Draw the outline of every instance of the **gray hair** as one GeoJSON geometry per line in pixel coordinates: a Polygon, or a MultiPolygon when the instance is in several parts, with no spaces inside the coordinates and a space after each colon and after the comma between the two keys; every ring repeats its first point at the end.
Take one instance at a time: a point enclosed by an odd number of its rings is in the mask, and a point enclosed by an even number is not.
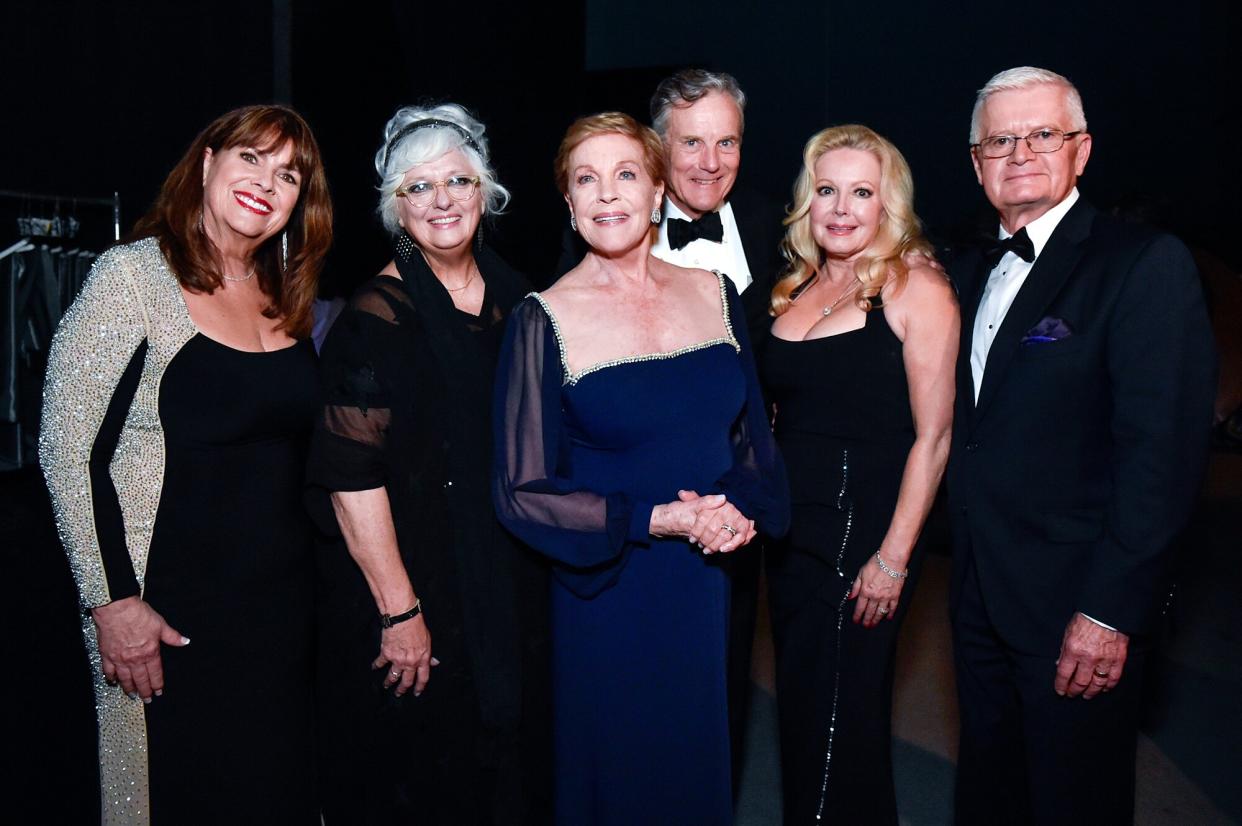
{"type": "Polygon", "coordinates": [[[1027,66],[1022,66],[1003,71],[995,75],[978,91],[971,118],[970,142],[973,146],[982,139],[982,109],[987,99],[996,92],[1024,89],[1039,85],[1059,85],[1065,90],[1065,103],[1071,122],[1069,131],[1087,131],[1087,123],[1080,95],[1075,86],[1065,77],[1049,70],[1027,66]]]}
{"type": "Polygon", "coordinates": [[[660,82],[650,102],[651,125],[663,140],[667,137],[668,118],[673,107],[692,104],[711,92],[716,92],[730,96],[738,107],[740,124],[744,132],[744,117],[746,97],[733,75],[721,72],[712,72],[700,69],[684,69],[660,82]]]}
{"type": "Polygon", "coordinates": [[[400,108],[386,124],[383,144],[375,155],[375,167],[381,182],[379,186],[380,198],[377,211],[386,229],[395,236],[403,231],[399,223],[396,192],[407,172],[416,165],[432,161],[450,151],[459,150],[466,158],[473,174],[480,178],[479,188],[483,201],[483,213],[501,213],[510,200],[510,192],[499,183],[490,164],[484,125],[458,104],[446,103],[431,107],[409,106],[400,108]],[[417,128],[402,136],[402,131],[409,125],[422,120],[446,121],[451,126],[428,124],[427,128],[417,128]],[[398,138],[395,144],[390,145],[394,138],[398,138]]]}

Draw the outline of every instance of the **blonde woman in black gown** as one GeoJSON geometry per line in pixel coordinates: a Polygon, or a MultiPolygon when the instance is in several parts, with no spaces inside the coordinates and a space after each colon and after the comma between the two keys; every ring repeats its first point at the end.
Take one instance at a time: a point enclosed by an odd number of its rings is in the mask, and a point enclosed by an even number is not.
{"type": "Polygon", "coordinates": [[[783,248],[791,266],[772,293],[772,323],[761,364],[767,391],[775,407],[775,432],[790,473],[792,519],[790,535],[768,558],[775,641],[786,823],[897,823],[890,754],[890,714],[895,638],[909,599],[917,542],[944,470],[949,447],[959,322],[953,291],[946,277],[933,267],[912,206],[912,181],[905,160],[891,143],[861,125],[826,128],[807,142],[783,248]]]}

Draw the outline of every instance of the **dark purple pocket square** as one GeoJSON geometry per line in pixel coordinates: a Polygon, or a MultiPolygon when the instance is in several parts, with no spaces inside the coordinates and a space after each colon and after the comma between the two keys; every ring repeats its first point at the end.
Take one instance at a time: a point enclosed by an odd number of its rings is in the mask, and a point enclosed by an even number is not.
{"type": "Polygon", "coordinates": [[[1037,344],[1057,341],[1072,337],[1073,331],[1069,324],[1062,319],[1053,317],[1045,317],[1029,330],[1020,342],[1024,345],[1037,344]]]}

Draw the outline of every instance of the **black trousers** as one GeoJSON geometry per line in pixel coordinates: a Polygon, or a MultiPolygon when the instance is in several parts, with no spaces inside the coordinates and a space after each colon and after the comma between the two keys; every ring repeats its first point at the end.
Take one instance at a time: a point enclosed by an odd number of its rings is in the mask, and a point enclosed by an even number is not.
{"type": "Polygon", "coordinates": [[[895,618],[868,630],[852,621],[856,602],[843,600],[853,581],[827,572],[827,564],[803,552],[788,552],[773,577],[769,591],[772,605],[781,750],[784,817],[785,824],[866,824],[870,826],[895,826],[898,822],[891,758],[891,709],[896,642],[900,626],[912,597],[917,568],[903,590],[895,618]],[[823,582],[809,598],[799,586],[810,581],[823,582]]]}
{"type": "Polygon", "coordinates": [[[973,562],[968,562],[962,590],[952,617],[961,735],[957,773],[955,822],[960,825],[1089,823],[1095,826],[1133,823],[1134,813],[1136,740],[1147,645],[1132,639],[1122,679],[1114,690],[1087,700],[1058,696],[1053,688],[1058,650],[1036,655],[1017,652],[998,636],[988,617],[973,562]]]}

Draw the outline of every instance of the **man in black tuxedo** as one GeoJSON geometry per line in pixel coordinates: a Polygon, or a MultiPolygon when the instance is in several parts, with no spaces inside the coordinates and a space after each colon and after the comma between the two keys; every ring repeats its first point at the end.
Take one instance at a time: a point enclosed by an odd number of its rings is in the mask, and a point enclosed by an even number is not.
{"type": "MultiPolygon", "coordinates": [[[[770,293],[781,262],[778,247],[783,231],[781,209],[756,195],[734,187],[740,166],[746,97],[734,78],[727,74],[689,68],[667,78],[658,85],[651,102],[652,126],[664,141],[667,165],[663,218],[651,254],[677,266],[721,271],[733,281],[741,296],[752,344],[760,346],[770,320],[768,310],[770,293]]],[[[757,545],[727,559],[732,585],[727,673],[731,739],[735,788],[741,765],[750,692],[750,667],[756,612],[761,551],[757,545]]]]}
{"type": "Polygon", "coordinates": [[[954,548],[951,604],[961,724],[956,800],[957,823],[1132,823],[1138,711],[1149,636],[1159,611],[1169,547],[1187,520],[1205,467],[1215,384],[1215,354],[1197,273],[1187,249],[1175,238],[1108,218],[1080,198],[1076,186],[1093,148],[1078,93],[1067,79],[1045,70],[1023,67],[999,73],[979,92],[972,121],[971,151],[978,178],[1001,220],[995,249],[968,254],[951,268],[962,302],[962,331],[952,452],[947,476],[954,548]]]}
{"type": "Polygon", "coordinates": [[[690,68],[668,77],[658,85],[651,102],[652,126],[663,140],[667,157],[665,199],[662,222],[651,254],[679,266],[719,271],[729,276],[742,297],[752,339],[757,339],[767,329],[770,292],[782,262],[778,247],[783,231],[781,209],[754,193],[734,187],[741,163],[746,96],[731,75],[690,68]]]}

